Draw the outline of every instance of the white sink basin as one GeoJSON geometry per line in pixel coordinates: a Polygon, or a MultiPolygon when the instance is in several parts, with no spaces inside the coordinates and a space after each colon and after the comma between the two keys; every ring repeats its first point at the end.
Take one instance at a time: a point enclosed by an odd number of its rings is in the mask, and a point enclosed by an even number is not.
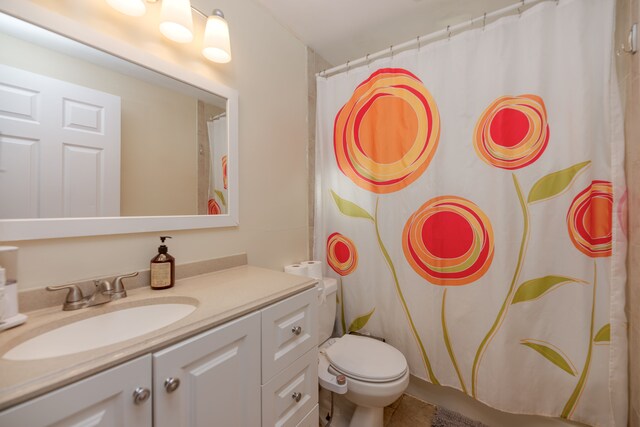
{"type": "Polygon", "coordinates": [[[196,305],[180,303],[165,303],[161,304],[143,305],[126,308],[87,318],[47,331],[17,345],[4,354],[1,358],[11,360],[36,360],[68,355],[114,344],[144,335],[169,325],[187,316],[196,309],[196,305]]]}

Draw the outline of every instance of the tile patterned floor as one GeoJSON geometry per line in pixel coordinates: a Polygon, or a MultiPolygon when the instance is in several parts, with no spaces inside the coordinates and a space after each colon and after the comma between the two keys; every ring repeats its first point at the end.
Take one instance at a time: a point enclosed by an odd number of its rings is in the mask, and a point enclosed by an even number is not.
{"type": "Polygon", "coordinates": [[[405,394],[392,404],[384,408],[384,427],[404,427],[431,426],[431,420],[434,414],[436,407],[412,396],[405,394]]]}

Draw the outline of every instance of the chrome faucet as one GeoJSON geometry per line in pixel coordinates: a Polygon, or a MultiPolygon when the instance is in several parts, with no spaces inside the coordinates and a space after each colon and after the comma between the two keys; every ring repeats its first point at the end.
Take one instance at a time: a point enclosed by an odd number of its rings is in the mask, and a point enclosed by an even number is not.
{"type": "Polygon", "coordinates": [[[117,276],[112,283],[107,280],[94,280],[95,289],[92,295],[85,297],[79,287],[75,284],[54,286],[49,286],[45,288],[51,291],[69,289],[63,307],[64,312],[103,304],[112,301],[126,297],[127,295],[122,279],[138,276],[138,272],[134,272],[126,275],[117,276]]]}

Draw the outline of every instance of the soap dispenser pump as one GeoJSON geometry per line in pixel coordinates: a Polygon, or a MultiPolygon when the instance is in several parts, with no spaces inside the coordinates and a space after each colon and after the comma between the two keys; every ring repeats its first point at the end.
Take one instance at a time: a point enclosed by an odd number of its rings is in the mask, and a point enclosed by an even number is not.
{"type": "Polygon", "coordinates": [[[168,253],[168,248],[164,243],[166,238],[172,238],[169,236],[160,236],[162,244],[158,247],[158,253],[155,257],[151,259],[150,266],[150,287],[153,289],[165,289],[173,287],[175,282],[175,258],[168,253]]]}

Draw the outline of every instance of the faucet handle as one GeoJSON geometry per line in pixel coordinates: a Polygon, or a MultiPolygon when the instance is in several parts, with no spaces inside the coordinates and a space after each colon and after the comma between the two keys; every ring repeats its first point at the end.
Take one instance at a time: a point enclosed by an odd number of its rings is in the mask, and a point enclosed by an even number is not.
{"type": "Polygon", "coordinates": [[[138,271],[133,273],[126,274],[124,275],[118,276],[114,279],[113,290],[114,295],[117,295],[118,298],[121,298],[126,297],[126,291],[123,284],[123,279],[128,278],[134,277],[138,275],[138,271]]]}
{"type": "Polygon", "coordinates": [[[64,290],[68,288],[68,292],[63,306],[63,310],[67,311],[72,310],[83,307],[85,303],[85,299],[83,294],[81,290],[77,285],[73,284],[66,285],[48,286],[45,288],[50,291],[64,290]]]}

